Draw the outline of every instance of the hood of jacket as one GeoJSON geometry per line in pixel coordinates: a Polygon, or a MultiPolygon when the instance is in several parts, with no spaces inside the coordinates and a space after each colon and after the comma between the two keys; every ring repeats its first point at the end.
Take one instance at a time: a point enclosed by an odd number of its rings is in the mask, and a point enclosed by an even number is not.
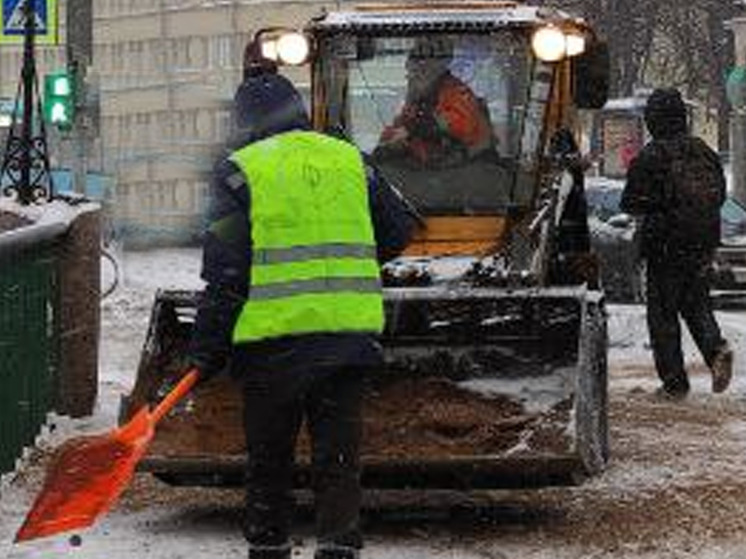
{"type": "Polygon", "coordinates": [[[235,147],[257,141],[279,133],[294,130],[308,130],[312,127],[301,96],[289,80],[278,74],[270,73],[246,78],[238,88],[234,97],[234,105],[236,124],[236,132],[229,144],[235,147]]]}

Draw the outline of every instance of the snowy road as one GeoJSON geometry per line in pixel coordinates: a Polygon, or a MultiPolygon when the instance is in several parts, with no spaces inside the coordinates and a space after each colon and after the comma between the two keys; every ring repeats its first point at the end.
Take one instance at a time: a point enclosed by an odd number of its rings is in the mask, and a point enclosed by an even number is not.
{"type": "MultiPolygon", "coordinates": [[[[380,512],[366,515],[367,557],[378,559],[462,558],[525,559],[690,558],[705,559],[746,557],[746,466],[741,459],[746,445],[746,383],[742,361],[746,351],[746,318],[736,314],[720,314],[725,333],[737,349],[737,379],[728,394],[717,397],[709,394],[709,380],[687,338],[687,355],[692,364],[693,396],[680,405],[656,402],[649,396],[657,384],[652,370],[642,308],[633,306],[614,306],[609,309],[611,382],[610,387],[612,457],[606,473],[578,487],[504,493],[406,495],[419,506],[405,511],[392,506],[390,498],[372,494],[367,502],[380,512]]],[[[118,506],[91,529],[82,533],[82,545],[73,547],[66,536],[13,546],[11,541],[41,480],[39,453],[32,453],[16,475],[6,477],[0,486],[0,556],[21,559],[57,557],[186,559],[246,557],[245,545],[239,530],[241,493],[231,490],[177,489],[160,484],[147,475],[139,475],[118,506]]],[[[122,284],[103,304],[100,399],[94,416],[82,421],[54,418],[55,430],[42,435],[39,446],[46,451],[73,434],[105,431],[115,425],[119,397],[131,387],[155,289],[159,287],[198,288],[199,252],[172,249],[128,254],[122,259],[122,284]]],[[[312,558],[313,541],[306,513],[298,521],[297,559],[312,558]]]]}

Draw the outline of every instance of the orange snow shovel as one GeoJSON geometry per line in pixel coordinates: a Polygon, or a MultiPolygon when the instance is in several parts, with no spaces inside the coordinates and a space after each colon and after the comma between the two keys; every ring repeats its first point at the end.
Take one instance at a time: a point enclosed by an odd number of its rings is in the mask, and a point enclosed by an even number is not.
{"type": "Polygon", "coordinates": [[[155,424],[181,399],[192,389],[199,377],[199,370],[191,369],[152,411],[145,407],[141,408],[128,423],[105,434],[74,438],[64,443],[56,452],[48,468],[44,485],[15,538],[16,542],[24,541],[91,526],[97,517],[108,510],[127,486],[139,461],[145,453],[154,433],[155,424]]]}

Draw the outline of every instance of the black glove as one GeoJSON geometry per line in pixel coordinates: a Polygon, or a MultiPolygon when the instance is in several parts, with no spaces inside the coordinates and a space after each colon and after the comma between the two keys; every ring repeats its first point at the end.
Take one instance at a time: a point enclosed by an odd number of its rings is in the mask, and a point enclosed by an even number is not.
{"type": "Polygon", "coordinates": [[[185,372],[196,367],[200,372],[200,383],[207,381],[221,374],[228,369],[229,359],[229,353],[223,349],[212,349],[205,347],[199,340],[193,340],[187,353],[184,365],[185,372]]]}

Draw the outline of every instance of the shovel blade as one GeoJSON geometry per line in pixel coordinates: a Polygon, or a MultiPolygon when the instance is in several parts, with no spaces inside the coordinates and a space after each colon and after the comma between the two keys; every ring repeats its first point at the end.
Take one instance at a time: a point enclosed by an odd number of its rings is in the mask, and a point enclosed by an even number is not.
{"type": "Polygon", "coordinates": [[[153,420],[148,410],[144,407],[125,425],[106,434],[70,439],[57,450],[48,467],[45,482],[15,538],[16,543],[88,527],[112,506],[127,486],[153,435],[153,420]]]}

